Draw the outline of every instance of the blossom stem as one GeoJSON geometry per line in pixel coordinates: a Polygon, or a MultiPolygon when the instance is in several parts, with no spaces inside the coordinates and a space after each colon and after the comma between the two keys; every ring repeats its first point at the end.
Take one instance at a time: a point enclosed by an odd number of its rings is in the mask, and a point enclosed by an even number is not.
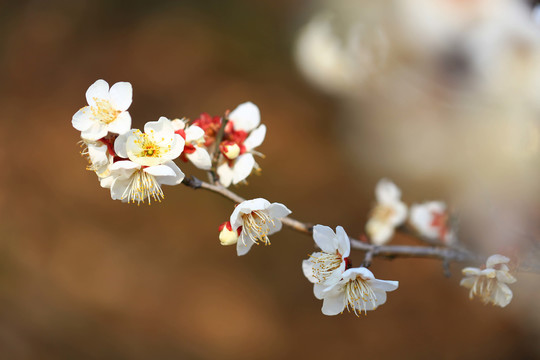
{"type": "MultiPolygon", "coordinates": [[[[372,258],[379,257],[390,259],[399,258],[430,258],[442,260],[445,266],[452,262],[484,262],[484,258],[470,251],[460,247],[452,247],[442,244],[427,246],[380,245],[376,245],[367,243],[350,237],[351,248],[366,252],[365,263],[371,263],[372,258]]],[[[184,179],[182,183],[186,186],[196,189],[202,188],[220,195],[227,199],[239,204],[246,200],[218,183],[212,184],[191,176],[184,179]]],[[[312,224],[306,223],[288,217],[280,220],[285,225],[296,231],[306,234],[311,235],[313,230],[312,224]]],[[[540,268],[530,264],[521,264],[517,270],[525,272],[529,272],[540,273],[540,268]]],[[[410,231],[402,231],[406,234],[416,236],[410,231]]]]}

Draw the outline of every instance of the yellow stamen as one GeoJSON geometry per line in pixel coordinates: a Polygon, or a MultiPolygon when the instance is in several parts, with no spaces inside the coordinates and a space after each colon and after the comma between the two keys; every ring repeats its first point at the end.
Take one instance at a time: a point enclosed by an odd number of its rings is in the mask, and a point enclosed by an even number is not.
{"type": "Polygon", "coordinates": [[[266,245],[270,245],[270,242],[267,236],[270,230],[270,226],[275,224],[274,220],[265,212],[260,210],[257,210],[247,214],[242,215],[243,223],[242,232],[246,233],[248,238],[256,244],[260,241],[266,245]]]}
{"type": "Polygon", "coordinates": [[[160,202],[164,198],[164,194],[160,186],[153,175],[147,173],[142,169],[141,169],[134,172],[130,179],[130,183],[122,195],[121,200],[127,199],[128,202],[140,204],[142,202],[144,203],[147,199],[150,206],[152,200],[160,202]]]}
{"type": "Polygon", "coordinates": [[[360,277],[357,278],[346,283],[346,290],[347,307],[348,311],[353,311],[356,316],[358,316],[363,312],[367,315],[367,307],[370,303],[375,309],[376,305],[377,298],[371,287],[366,281],[360,277]]]}

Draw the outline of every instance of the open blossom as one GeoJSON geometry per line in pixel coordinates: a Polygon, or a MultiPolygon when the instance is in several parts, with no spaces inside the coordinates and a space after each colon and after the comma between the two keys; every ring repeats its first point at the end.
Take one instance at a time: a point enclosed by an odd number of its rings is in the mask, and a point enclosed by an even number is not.
{"type": "Polygon", "coordinates": [[[507,264],[511,259],[501,255],[496,254],[491,256],[487,259],[485,269],[471,267],[463,268],[462,273],[466,276],[461,280],[460,285],[470,289],[469,298],[479,297],[485,304],[490,303],[497,306],[504,307],[508,305],[512,299],[513,293],[507,284],[511,284],[517,281],[509,272],[507,264]]]}
{"type": "Polygon", "coordinates": [[[240,105],[229,114],[229,122],[226,127],[224,137],[219,148],[224,158],[222,162],[217,169],[220,183],[227,188],[231,184],[237,184],[245,179],[250,175],[254,168],[259,168],[254,158],[253,154],[258,154],[254,149],[263,143],[266,133],[266,125],[260,125],[260,112],[257,106],[249,101],[240,105]]]}
{"type": "Polygon", "coordinates": [[[377,185],[375,191],[377,203],[375,207],[372,211],[369,219],[366,225],[366,232],[374,245],[382,245],[388,242],[394,234],[395,227],[399,226],[406,220],[407,214],[407,206],[401,200],[401,190],[393,183],[386,179],[381,179],[377,185]]]}
{"type": "Polygon", "coordinates": [[[374,310],[379,306],[385,303],[387,298],[386,292],[398,289],[398,281],[379,280],[375,278],[371,271],[364,267],[351,268],[342,273],[342,279],[325,288],[315,288],[315,297],[323,300],[322,313],[326,315],[336,315],[343,312],[345,308],[354,312],[357,316],[362,312],[366,313],[367,311],[374,310]]]}
{"type": "Polygon", "coordinates": [[[263,243],[268,246],[270,243],[268,236],[281,230],[282,226],[281,219],[289,215],[291,212],[287,207],[279,203],[272,203],[262,198],[245,201],[237,205],[230,218],[230,223],[233,231],[241,230],[237,243],[237,252],[238,256],[244,255],[249,251],[253,244],[263,243]]]}
{"type": "Polygon", "coordinates": [[[143,202],[160,201],[165,197],[160,185],[177,185],[184,179],[184,174],[172,160],[176,159],[182,152],[184,145],[183,137],[175,133],[170,120],[162,116],[157,122],[147,122],[144,128],[144,133],[137,129],[132,130],[118,137],[115,142],[115,151],[117,155],[130,160],[115,161],[111,168],[111,174],[113,178],[111,185],[111,195],[113,199],[118,199],[129,202],[143,202]]]}
{"type": "Polygon", "coordinates": [[[409,220],[411,224],[419,233],[421,235],[432,240],[439,240],[447,244],[455,243],[456,239],[455,233],[450,228],[448,224],[448,214],[445,202],[436,201],[432,201],[421,204],[415,204],[411,206],[410,211],[409,220]]]}
{"type": "Polygon", "coordinates": [[[183,152],[181,155],[183,160],[190,161],[198,168],[204,170],[209,170],[211,167],[211,158],[208,152],[204,146],[205,144],[205,131],[198,126],[194,125],[186,126],[186,121],[184,120],[176,119],[171,121],[176,134],[179,134],[185,140],[185,144],[183,152]]]}
{"type": "Polygon", "coordinates": [[[348,257],[350,253],[350,241],[344,229],[339,225],[336,229],[336,233],[329,227],[321,225],[315,225],[313,228],[313,237],[317,245],[321,250],[321,252],[316,252],[310,255],[310,259],[303,261],[302,266],[304,274],[318,289],[314,292],[320,292],[326,283],[336,282],[340,279],[348,264],[348,257]]]}
{"type": "Polygon", "coordinates": [[[126,82],[120,82],[116,83],[109,89],[108,83],[103,80],[98,80],[89,87],[86,93],[86,97],[88,104],[73,115],[72,124],[77,130],[81,131],[81,137],[86,140],[96,141],[106,136],[109,132],[118,134],[122,134],[130,130],[131,124],[131,117],[127,110],[132,102],[132,87],[130,83],[126,82]]]}

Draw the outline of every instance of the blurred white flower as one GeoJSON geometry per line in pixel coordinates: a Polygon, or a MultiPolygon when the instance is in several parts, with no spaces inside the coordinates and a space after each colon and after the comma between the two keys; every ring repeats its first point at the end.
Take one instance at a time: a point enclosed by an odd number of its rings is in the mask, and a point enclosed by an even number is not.
{"type": "Polygon", "coordinates": [[[456,239],[455,233],[448,227],[448,215],[445,202],[432,201],[421,204],[413,204],[410,209],[409,220],[412,226],[417,230],[420,235],[432,240],[439,240],[447,244],[455,243],[456,239]]]}
{"type": "Polygon", "coordinates": [[[465,268],[461,271],[465,277],[461,280],[460,285],[470,289],[469,298],[479,297],[484,304],[490,303],[497,306],[504,307],[508,305],[512,299],[513,293],[507,284],[511,284],[517,281],[509,272],[507,264],[511,259],[501,255],[496,254],[491,256],[487,259],[485,269],[470,267],[465,268]]]}
{"type": "Polygon", "coordinates": [[[337,22],[340,26],[344,26],[344,22],[334,19],[330,12],[321,12],[315,16],[300,30],[297,41],[295,55],[297,64],[306,77],[317,86],[331,93],[345,95],[362,85],[364,80],[384,61],[388,45],[386,38],[380,30],[372,34],[368,32],[369,25],[363,26],[358,22],[346,27],[345,35],[341,37],[336,33],[333,22],[337,22]]]}
{"type": "Polygon", "coordinates": [[[260,125],[260,112],[258,107],[254,104],[250,102],[242,103],[228,115],[229,121],[225,130],[224,140],[220,145],[220,150],[224,158],[217,170],[220,182],[223,186],[227,187],[233,184],[237,184],[245,179],[250,175],[254,168],[257,169],[258,167],[253,155],[260,155],[254,149],[263,143],[266,133],[266,125],[260,125]]]}
{"type": "Polygon", "coordinates": [[[175,134],[171,121],[162,116],[157,122],[147,122],[144,134],[139,130],[132,130],[118,137],[115,142],[115,152],[121,157],[129,160],[115,162],[111,167],[111,174],[113,178],[111,185],[111,195],[113,199],[118,199],[129,202],[138,203],[147,201],[150,205],[151,200],[160,201],[165,197],[160,185],[177,185],[184,179],[184,174],[172,160],[176,159],[182,152],[184,145],[184,140],[180,135],[175,134]]]}
{"type": "Polygon", "coordinates": [[[407,206],[401,200],[401,190],[393,183],[386,179],[381,179],[376,186],[375,192],[377,203],[372,211],[369,219],[366,225],[366,232],[372,242],[376,245],[382,245],[388,242],[394,234],[395,227],[399,226],[406,220],[407,214],[407,206]]]}
{"type": "Polygon", "coordinates": [[[282,229],[281,219],[289,215],[291,212],[287,207],[279,203],[272,203],[262,198],[245,201],[237,205],[230,218],[232,230],[236,231],[241,228],[241,232],[237,244],[237,252],[238,256],[244,255],[249,251],[253,244],[263,243],[268,246],[270,243],[268,236],[282,229]]]}
{"type": "Polygon", "coordinates": [[[398,289],[398,281],[379,280],[375,278],[372,272],[363,266],[358,268],[350,268],[343,273],[341,280],[319,291],[315,291],[315,296],[319,299],[323,299],[322,313],[326,315],[336,315],[343,312],[345,308],[354,312],[357,316],[362,312],[366,313],[367,311],[374,310],[379,306],[385,303],[387,298],[386,292],[398,289]]]}
{"type": "Polygon", "coordinates": [[[81,137],[86,140],[96,141],[106,136],[109,132],[118,134],[122,134],[130,130],[131,124],[131,117],[127,110],[132,102],[132,87],[130,83],[126,82],[121,82],[115,83],[109,90],[109,84],[105,81],[100,79],[90,86],[86,93],[86,97],[88,104],[73,115],[72,122],[73,127],[81,132],[81,137]]]}
{"type": "Polygon", "coordinates": [[[205,133],[203,129],[195,125],[186,126],[186,120],[182,119],[176,119],[171,121],[176,134],[179,134],[185,140],[185,144],[182,157],[190,161],[198,168],[204,170],[209,170],[211,167],[211,158],[206,148],[204,147],[205,141],[204,137],[205,133]]]}
{"type": "Polygon", "coordinates": [[[322,287],[314,292],[320,291],[325,284],[336,282],[341,279],[342,274],[346,269],[350,252],[350,240],[343,228],[338,226],[335,233],[330,227],[316,224],[313,228],[313,237],[317,245],[322,251],[311,254],[309,259],[303,261],[302,266],[304,274],[315,287],[322,287]]]}

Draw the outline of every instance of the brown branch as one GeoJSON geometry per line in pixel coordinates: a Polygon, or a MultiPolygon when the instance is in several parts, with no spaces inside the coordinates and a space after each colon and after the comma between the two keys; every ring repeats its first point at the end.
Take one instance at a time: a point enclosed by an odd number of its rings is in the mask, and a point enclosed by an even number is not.
{"type": "MultiPolygon", "coordinates": [[[[397,257],[406,258],[429,258],[443,260],[443,266],[446,270],[450,262],[464,262],[483,263],[485,258],[463,248],[454,247],[438,244],[431,246],[418,246],[386,245],[380,246],[368,243],[350,237],[351,248],[366,252],[363,266],[369,266],[373,258],[380,257],[392,259],[397,257]]],[[[182,183],[187,186],[196,189],[202,188],[220,195],[227,199],[237,203],[245,201],[245,199],[224,187],[218,183],[212,184],[202,181],[195,177],[186,177],[182,183]]],[[[306,234],[311,235],[313,231],[313,225],[299,221],[292,218],[288,217],[281,219],[283,224],[296,231],[306,234]]],[[[528,264],[524,266],[520,265],[518,269],[519,271],[540,273],[540,268],[528,264]]],[[[409,235],[414,235],[410,232],[405,232],[409,235]]]]}

